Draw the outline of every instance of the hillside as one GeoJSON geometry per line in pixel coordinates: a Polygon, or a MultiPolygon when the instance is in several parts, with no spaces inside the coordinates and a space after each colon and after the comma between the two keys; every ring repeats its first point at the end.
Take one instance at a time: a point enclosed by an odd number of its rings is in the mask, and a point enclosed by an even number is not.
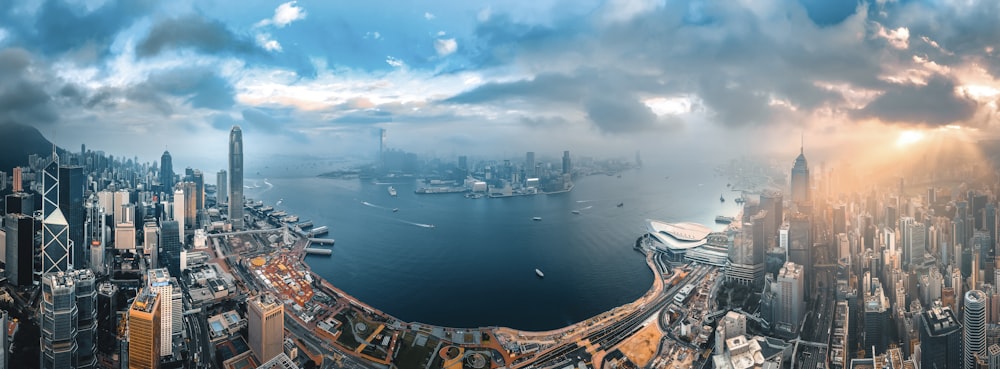
{"type": "Polygon", "coordinates": [[[33,154],[46,155],[50,155],[52,151],[52,143],[43,136],[36,128],[16,123],[0,123],[0,170],[10,174],[14,166],[26,166],[28,163],[28,155],[33,154]]]}

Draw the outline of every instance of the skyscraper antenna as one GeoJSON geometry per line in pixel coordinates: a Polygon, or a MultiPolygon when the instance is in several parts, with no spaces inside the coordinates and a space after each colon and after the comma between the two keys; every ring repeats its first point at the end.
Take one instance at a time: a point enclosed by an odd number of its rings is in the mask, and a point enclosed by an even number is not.
{"type": "Polygon", "coordinates": [[[804,131],[801,131],[800,134],[800,154],[803,154],[804,156],[804,131]]]}

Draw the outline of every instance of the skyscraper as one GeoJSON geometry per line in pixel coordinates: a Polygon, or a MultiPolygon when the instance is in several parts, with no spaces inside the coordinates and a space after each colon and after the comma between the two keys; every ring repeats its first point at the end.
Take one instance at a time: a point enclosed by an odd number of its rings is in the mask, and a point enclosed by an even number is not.
{"type": "Polygon", "coordinates": [[[72,242],[72,255],[70,260],[73,267],[79,269],[87,267],[87,263],[85,251],[88,244],[84,239],[84,226],[86,215],[84,204],[85,177],[81,166],[60,166],[59,171],[59,207],[68,222],[69,238],[72,242]]]}
{"type": "Polygon", "coordinates": [[[204,204],[205,198],[204,176],[201,170],[195,169],[192,176],[192,180],[194,184],[195,200],[195,210],[199,211],[205,208],[204,204]]]}
{"type": "Polygon", "coordinates": [[[921,368],[961,368],[962,362],[961,338],[962,326],[950,307],[943,307],[935,306],[921,313],[922,324],[920,326],[921,368]]]}
{"type": "Polygon", "coordinates": [[[976,356],[985,358],[987,345],[986,342],[986,305],[988,302],[986,294],[979,290],[970,290],[965,294],[964,311],[963,318],[964,324],[963,347],[963,361],[965,369],[976,369],[976,356]]]}
{"type": "Polygon", "coordinates": [[[196,221],[197,217],[197,185],[193,182],[183,182],[181,185],[184,195],[184,224],[188,227],[193,229],[197,227],[196,221]]]}
{"type": "Polygon", "coordinates": [[[148,288],[144,288],[138,294],[129,310],[128,327],[128,369],[156,369],[160,360],[161,336],[161,311],[160,306],[161,296],[148,288]]]}
{"type": "Polygon", "coordinates": [[[281,301],[269,294],[262,294],[251,299],[248,303],[248,339],[250,347],[260,362],[265,362],[283,352],[284,330],[284,309],[281,301]]]}
{"type": "Polygon", "coordinates": [[[789,216],[788,243],[788,260],[802,266],[804,271],[804,292],[807,297],[811,290],[813,262],[812,254],[813,252],[813,238],[811,232],[812,223],[810,217],[801,213],[796,213],[789,216]]]}
{"type": "Polygon", "coordinates": [[[916,262],[923,259],[926,249],[926,226],[922,223],[910,217],[904,217],[899,220],[900,224],[901,238],[900,239],[903,251],[903,260],[905,264],[912,265],[916,262]]]}
{"type": "Polygon", "coordinates": [[[109,282],[103,282],[98,287],[98,294],[97,298],[98,304],[97,310],[98,312],[98,340],[97,346],[99,351],[110,355],[117,347],[118,307],[117,303],[118,297],[118,286],[109,282]]]}
{"type": "Polygon", "coordinates": [[[806,203],[810,201],[810,194],[809,171],[807,161],[804,155],[804,146],[800,148],[800,154],[795,160],[791,173],[791,200],[796,203],[806,203]]]}
{"type": "Polygon", "coordinates": [[[0,352],[0,367],[5,369],[9,368],[9,355],[7,350],[10,346],[10,341],[6,331],[10,317],[7,311],[0,310],[0,327],[2,327],[6,330],[0,336],[0,347],[4,348],[0,352]]]}
{"type": "Polygon", "coordinates": [[[5,252],[6,268],[5,272],[9,282],[13,285],[24,287],[32,284],[34,245],[34,222],[32,218],[23,214],[8,214],[5,218],[4,227],[6,234],[6,247],[5,252]]]}
{"type": "Polygon", "coordinates": [[[228,178],[226,170],[220,170],[217,174],[217,178],[216,185],[217,183],[216,196],[216,206],[220,206],[227,202],[228,190],[228,178]]]}
{"type": "Polygon", "coordinates": [[[42,256],[41,271],[43,275],[48,273],[63,272],[69,270],[71,266],[71,244],[67,222],[61,211],[57,207],[50,215],[43,220],[42,235],[42,256]]]}
{"type": "Polygon", "coordinates": [[[184,239],[185,219],[185,202],[184,191],[179,188],[175,190],[173,200],[174,200],[173,207],[173,220],[178,221],[179,232],[179,236],[182,240],[184,239]]]}
{"type": "Polygon", "coordinates": [[[525,173],[527,177],[536,177],[535,168],[535,153],[530,151],[526,153],[526,158],[524,168],[525,173]]]}
{"type": "Polygon", "coordinates": [[[173,309],[171,296],[172,292],[169,275],[166,269],[161,268],[147,270],[146,290],[156,293],[159,297],[159,304],[160,310],[159,314],[160,328],[157,332],[160,332],[160,347],[159,352],[161,356],[168,356],[172,355],[172,343],[171,336],[173,324],[172,320],[173,314],[173,309]]]}
{"type": "MultiPolygon", "coordinates": [[[[234,229],[243,229],[243,205],[244,201],[243,192],[243,141],[241,128],[236,124],[231,128],[229,144],[229,172],[230,176],[229,187],[229,217],[234,229]]],[[[383,142],[384,140],[384,129],[383,132],[383,142]]]]}
{"type": "Polygon", "coordinates": [[[775,317],[776,324],[780,328],[788,329],[790,333],[797,333],[802,318],[804,297],[803,292],[803,267],[792,262],[786,262],[779,272],[777,278],[778,304],[777,313],[775,317]]]}
{"type": "Polygon", "coordinates": [[[569,151],[564,151],[562,161],[562,173],[565,174],[570,174],[572,169],[571,165],[571,161],[569,151]]]}
{"type": "Polygon", "coordinates": [[[162,187],[162,191],[170,194],[174,185],[174,175],[171,154],[165,150],[161,157],[160,174],[159,179],[162,187]]]}
{"type": "Polygon", "coordinates": [[[178,235],[177,229],[179,225],[177,221],[165,221],[161,223],[160,239],[159,241],[160,253],[159,258],[161,266],[165,266],[168,270],[170,275],[175,277],[180,278],[180,254],[183,247],[181,240],[178,235]]]}
{"type": "Polygon", "coordinates": [[[96,368],[96,357],[94,353],[96,338],[96,291],[94,287],[94,275],[89,269],[65,272],[45,273],[42,278],[42,301],[40,305],[41,345],[40,364],[42,369],[55,368],[96,368]]]}

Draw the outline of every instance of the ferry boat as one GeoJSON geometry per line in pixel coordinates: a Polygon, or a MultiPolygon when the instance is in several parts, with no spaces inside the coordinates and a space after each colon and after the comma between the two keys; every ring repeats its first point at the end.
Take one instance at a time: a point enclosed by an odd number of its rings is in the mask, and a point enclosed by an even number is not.
{"type": "Polygon", "coordinates": [[[715,222],[717,223],[724,224],[729,224],[736,220],[735,219],[734,217],[729,217],[720,215],[715,218],[715,222]]]}
{"type": "Polygon", "coordinates": [[[577,214],[578,216],[581,212],[578,210],[574,210],[570,212],[573,214],[577,214]]]}
{"type": "Polygon", "coordinates": [[[617,204],[617,207],[622,208],[624,204],[622,203],[624,202],[617,204]]]}
{"type": "Polygon", "coordinates": [[[395,188],[391,186],[389,186],[388,189],[388,193],[392,196],[394,197],[397,196],[397,192],[395,188]]]}
{"type": "Polygon", "coordinates": [[[535,271],[536,275],[540,278],[544,278],[544,273],[540,270],[536,268],[535,271]]]}
{"type": "Polygon", "coordinates": [[[543,219],[540,217],[536,217],[538,216],[531,218],[535,221],[540,221],[543,219]]]}
{"type": "Polygon", "coordinates": [[[399,211],[399,209],[397,208],[393,208],[392,210],[394,213],[399,211]]]}
{"type": "Polygon", "coordinates": [[[720,194],[720,202],[725,202],[725,200],[722,194],[720,194]]]}

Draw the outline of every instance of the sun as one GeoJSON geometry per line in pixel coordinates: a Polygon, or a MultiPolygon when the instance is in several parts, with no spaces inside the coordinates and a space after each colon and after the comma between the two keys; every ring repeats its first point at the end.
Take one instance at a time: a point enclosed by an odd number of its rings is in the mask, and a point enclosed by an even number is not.
{"type": "Polygon", "coordinates": [[[901,132],[895,144],[899,147],[906,147],[921,141],[925,138],[925,133],[921,131],[913,130],[908,130],[901,132]]]}

